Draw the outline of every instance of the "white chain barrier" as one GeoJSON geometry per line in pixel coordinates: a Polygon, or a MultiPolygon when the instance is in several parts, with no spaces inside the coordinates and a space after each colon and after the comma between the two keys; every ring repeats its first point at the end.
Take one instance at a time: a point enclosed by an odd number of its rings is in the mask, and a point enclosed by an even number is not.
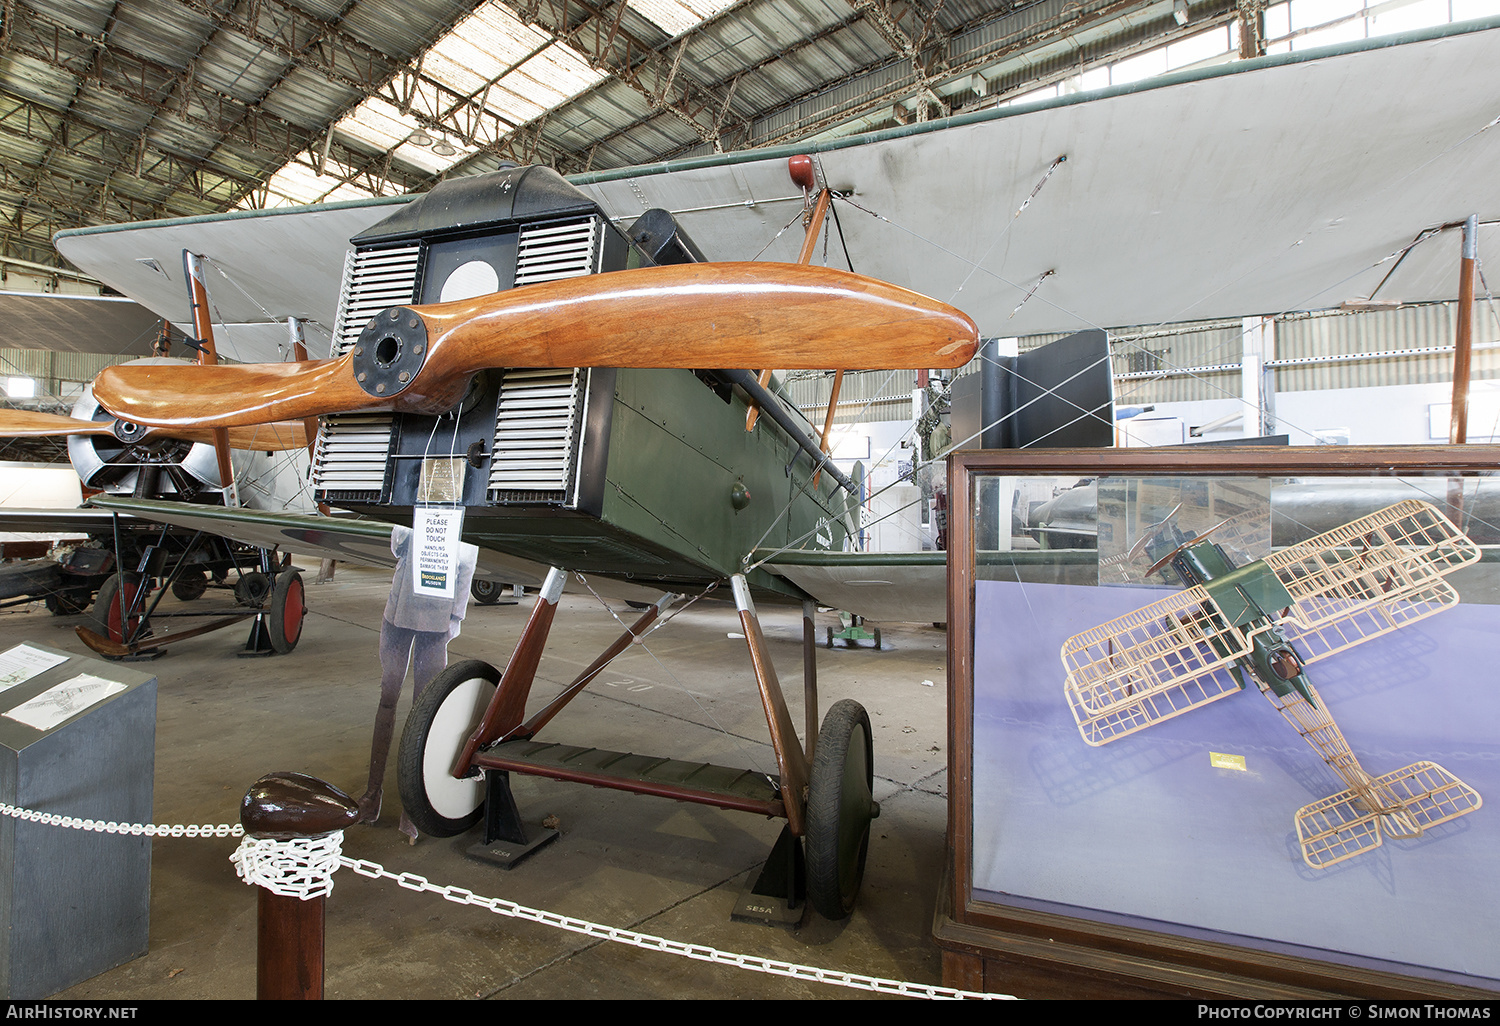
{"type": "Polygon", "coordinates": [[[0,803],[0,814],[49,825],[120,834],[181,837],[244,837],[231,859],[239,876],[247,883],[305,900],[331,893],[335,870],[346,867],[367,878],[392,880],[404,889],[433,893],[458,904],[475,906],[505,917],[532,922],[599,939],[692,959],[788,978],[886,994],[934,1000],[1016,1000],[1013,996],[974,992],[844,972],[720,950],[707,945],[681,942],[524,906],[508,900],[485,897],[461,887],[435,885],[416,873],[392,873],[376,862],[345,857],[341,852],[342,830],[315,837],[283,840],[246,836],[240,824],[169,826],[118,823],[41,813],[0,803]]]}
{"type": "Polygon", "coordinates": [[[283,840],[246,835],[230,860],[235,863],[237,874],[247,884],[266,888],[274,894],[307,900],[328,895],[333,889],[333,873],[341,864],[343,831],[312,837],[300,837],[283,840]]]}
{"type": "Polygon", "coordinates": [[[721,951],[706,945],[685,943],[634,931],[605,926],[576,918],[527,907],[507,900],[483,897],[465,888],[434,885],[415,873],[393,874],[375,862],[340,857],[339,863],[362,876],[392,880],[405,889],[435,893],[458,904],[478,906],[501,916],[528,921],[600,939],[679,956],[789,978],[907,997],[943,1000],[973,999],[990,1000],[1017,1000],[1012,996],[972,992],[836,971],[754,956],[721,951]]]}
{"type": "Polygon", "coordinates": [[[242,836],[245,832],[240,824],[219,824],[158,826],[153,824],[124,823],[80,818],[40,812],[0,803],[0,814],[7,815],[23,820],[50,825],[105,833],[128,834],[133,836],[208,837],[242,836]]]}

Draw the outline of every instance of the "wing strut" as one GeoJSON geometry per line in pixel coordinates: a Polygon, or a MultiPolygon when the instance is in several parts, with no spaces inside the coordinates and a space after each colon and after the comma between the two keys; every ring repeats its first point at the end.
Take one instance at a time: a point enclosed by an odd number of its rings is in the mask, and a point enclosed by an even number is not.
{"type": "MultiPolygon", "coordinates": [[[[195,334],[199,344],[199,364],[203,366],[217,366],[217,355],[201,256],[184,248],[183,259],[195,334]]],[[[239,505],[237,485],[234,479],[227,428],[214,427],[213,440],[221,483],[229,489],[229,497],[233,505],[239,505]]]]}
{"type": "MultiPolygon", "coordinates": [[[[809,198],[815,182],[811,158],[805,155],[796,155],[788,159],[789,173],[794,183],[802,186],[804,193],[804,208],[803,221],[805,229],[805,237],[796,263],[804,265],[810,263],[815,244],[831,199],[831,192],[826,187],[819,192],[815,203],[809,204],[809,198]]],[[[752,398],[746,417],[746,432],[753,430],[760,412],[760,405],[752,398]]],[[[763,369],[758,373],[757,380],[762,389],[768,385],[772,369],[763,369]]],[[[826,441],[828,430],[825,426],[823,451],[827,451],[826,441]]],[[[832,403],[830,403],[829,426],[832,422],[832,403]]],[[[841,381],[843,371],[839,371],[836,380],[841,381]]],[[[818,480],[815,474],[814,487],[818,480]]]]}

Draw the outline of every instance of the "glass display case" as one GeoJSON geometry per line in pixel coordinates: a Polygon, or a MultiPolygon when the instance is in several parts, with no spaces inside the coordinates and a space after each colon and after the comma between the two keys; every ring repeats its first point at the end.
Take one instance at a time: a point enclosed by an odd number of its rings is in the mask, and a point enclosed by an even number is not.
{"type": "Polygon", "coordinates": [[[1500,845],[1500,813],[1482,806],[1500,799],[1500,702],[1486,667],[1500,655],[1500,476],[1500,449],[1460,447],[997,451],[959,455],[949,465],[950,874],[936,930],[951,985],[1042,994],[1137,993],[1237,996],[1492,996],[1500,987],[1500,955],[1489,920],[1500,886],[1487,864],[1500,845]]]}

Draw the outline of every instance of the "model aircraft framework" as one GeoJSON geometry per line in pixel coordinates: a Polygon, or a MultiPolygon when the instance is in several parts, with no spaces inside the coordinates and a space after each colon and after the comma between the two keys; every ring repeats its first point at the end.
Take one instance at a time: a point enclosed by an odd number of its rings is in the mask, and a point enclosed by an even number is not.
{"type": "Polygon", "coordinates": [[[1247,677],[1344,782],[1346,789],[1296,811],[1295,822],[1304,860],[1313,868],[1327,868],[1382,845],[1383,838],[1415,838],[1431,828],[1479,809],[1482,797],[1440,765],[1424,760],[1377,777],[1362,767],[1304,669],[1317,661],[1451,608],[1460,598],[1444,576],[1479,559],[1479,549],[1431,504],[1410,499],[1240,567],[1205,533],[1191,539],[1171,536],[1171,517],[1154,534],[1169,537],[1150,572],[1169,566],[1185,585],[1183,591],[1073,637],[1063,644],[1064,694],[1086,744],[1100,746],[1246,689],[1247,677]]]}

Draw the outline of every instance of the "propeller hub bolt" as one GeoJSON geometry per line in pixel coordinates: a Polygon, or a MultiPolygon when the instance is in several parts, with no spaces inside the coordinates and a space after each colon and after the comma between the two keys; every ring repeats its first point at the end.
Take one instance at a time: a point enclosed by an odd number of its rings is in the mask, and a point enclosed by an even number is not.
{"type": "Polygon", "coordinates": [[[426,323],[416,311],[408,307],[393,307],[380,313],[365,326],[352,350],[352,368],[356,381],[364,392],[372,396],[392,396],[400,393],[420,374],[425,361],[428,339],[426,323]]]}

